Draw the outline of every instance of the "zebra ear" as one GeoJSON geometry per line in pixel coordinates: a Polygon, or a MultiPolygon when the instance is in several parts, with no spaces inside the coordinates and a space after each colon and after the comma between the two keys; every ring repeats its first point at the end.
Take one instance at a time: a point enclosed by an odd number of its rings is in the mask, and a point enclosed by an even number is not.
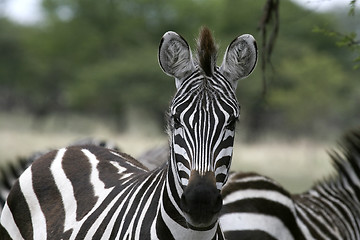
{"type": "Polygon", "coordinates": [[[248,34],[245,34],[238,37],[231,42],[226,51],[224,57],[222,65],[220,67],[220,71],[232,84],[235,90],[237,84],[237,80],[242,79],[250,75],[254,69],[257,61],[257,57],[258,51],[257,47],[256,42],[253,36],[248,34]]]}
{"type": "Polygon", "coordinates": [[[158,57],[159,63],[162,69],[166,74],[170,76],[175,77],[176,81],[176,85],[178,88],[184,78],[185,78],[194,71],[195,67],[189,45],[181,36],[174,32],[170,31],[165,33],[160,42],[158,57]]]}

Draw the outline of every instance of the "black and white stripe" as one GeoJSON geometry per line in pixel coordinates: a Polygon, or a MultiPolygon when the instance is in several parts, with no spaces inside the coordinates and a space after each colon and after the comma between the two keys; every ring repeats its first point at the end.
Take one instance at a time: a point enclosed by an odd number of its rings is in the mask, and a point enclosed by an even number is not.
{"type": "MultiPolygon", "coordinates": [[[[36,152],[26,157],[25,156],[19,157],[14,160],[4,163],[0,167],[0,214],[5,203],[8,195],[11,189],[15,182],[26,169],[37,159],[51,151],[50,150],[42,151],[36,152]]],[[[136,158],[140,162],[149,169],[152,170],[164,163],[168,160],[169,152],[169,146],[164,145],[152,148],[142,153],[142,154],[136,158]]],[[[102,147],[114,150],[119,151],[120,149],[116,144],[110,141],[100,140],[95,139],[91,138],[86,138],[74,142],[69,146],[93,145],[102,147]]]]}
{"type": "MultiPolygon", "coordinates": [[[[10,191],[15,182],[20,176],[34,161],[52,150],[46,150],[42,151],[35,152],[30,155],[26,157],[25,156],[19,157],[12,161],[3,164],[0,168],[0,215],[1,213],[8,195],[10,191]]],[[[115,144],[109,141],[93,139],[94,138],[87,138],[79,140],[72,143],[70,146],[91,145],[99,146],[119,151],[119,147],[115,144]]],[[[153,154],[157,154],[156,150],[153,154]]],[[[142,161],[141,158],[138,160],[142,161]]]]}
{"type": "Polygon", "coordinates": [[[28,161],[28,158],[19,158],[14,162],[4,163],[0,168],[0,215],[4,205],[11,188],[13,186],[15,182],[25,170],[32,162],[33,161],[28,161]]]}
{"type": "Polygon", "coordinates": [[[220,223],[227,239],[269,239],[298,240],[305,239],[309,240],[318,239],[339,239],[356,240],[360,239],[360,128],[348,134],[341,144],[341,150],[331,155],[337,174],[333,177],[319,183],[305,193],[297,195],[292,195],[271,179],[257,174],[245,174],[237,173],[230,176],[228,183],[223,189],[222,193],[224,200],[224,204],[220,218],[220,223]]]}
{"type": "Polygon", "coordinates": [[[209,30],[205,28],[201,31],[198,52],[198,61],[194,61],[189,47],[185,40],[174,32],[167,32],[162,38],[159,50],[159,63],[164,72],[176,79],[177,92],[170,106],[169,134],[170,138],[170,156],[168,162],[156,169],[151,171],[130,156],[113,150],[94,146],[73,146],[48,153],[37,160],[22,174],[11,190],[1,216],[0,235],[5,239],[189,239],[223,239],[223,234],[218,223],[218,218],[222,205],[221,190],[227,179],[231,159],[235,122],[239,115],[239,107],[235,95],[236,80],[248,76],[256,64],[257,52],[254,38],[248,34],[237,38],[230,44],[220,68],[215,66],[216,48],[209,30]]]}
{"type": "Polygon", "coordinates": [[[235,124],[240,114],[235,94],[231,87],[230,83],[226,81],[222,75],[216,70],[214,74],[216,78],[208,78],[205,82],[201,73],[198,71],[193,75],[191,83],[185,81],[178,92],[170,110],[174,128],[174,132],[173,151],[176,159],[179,175],[182,185],[187,186],[191,171],[196,171],[203,175],[207,172],[211,171],[215,172],[216,184],[219,190],[226,181],[226,177],[229,169],[232,156],[235,124]],[[222,82],[217,80],[222,78],[222,82]],[[211,112],[215,114],[207,114],[211,112]],[[224,122],[226,125],[224,129],[224,122]]]}

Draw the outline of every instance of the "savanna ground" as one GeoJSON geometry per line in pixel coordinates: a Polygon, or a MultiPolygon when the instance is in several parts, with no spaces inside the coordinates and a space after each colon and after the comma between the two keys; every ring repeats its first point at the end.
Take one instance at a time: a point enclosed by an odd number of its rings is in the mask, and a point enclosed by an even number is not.
{"type": "MultiPolygon", "coordinates": [[[[161,131],[151,122],[141,122],[136,120],[136,116],[131,120],[132,124],[128,127],[126,133],[117,131],[116,123],[96,117],[87,117],[76,115],[59,115],[38,119],[20,112],[18,113],[0,113],[0,165],[10,161],[15,161],[18,156],[27,156],[37,151],[64,147],[75,141],[89,137],[112,142],[118,145],[122,151],[134,156],[135,158],[151,148],[166,145],[168,140],[165,130],[161,131]]],[[[300,139],[281,139],[269,135],[256,142],[248,143],[242,140],[241,124],[237,130],[237,139],[235,144],[232,170],[245,171],[252,171],[264,174],[277,180],[289,190],[296,193],[306,190],[315,182],[331,174],[332,168],[327,152],[335,146],[336,142],[322,142],[304,138],[300,139]]]]}

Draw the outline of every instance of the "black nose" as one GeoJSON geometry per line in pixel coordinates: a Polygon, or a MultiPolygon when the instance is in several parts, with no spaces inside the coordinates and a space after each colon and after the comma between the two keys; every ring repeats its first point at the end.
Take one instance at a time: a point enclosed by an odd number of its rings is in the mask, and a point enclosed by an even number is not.
{"type": "Polygon", "coordinates": [[[181,206],[183,211],[189,213],[200,211],[198,212],[204,212],[209,211],[209,213],[217,214],[221,209],[222,207],[222,199],[221,195],[217,189],[214,189],[217,191],[213,191],[209,189],[197,189],[199,190],[190,191],[187,193],[182,195],[181,200],[181,206]]]}
{"type": "Polygon", "coordinates": [[[191,219],[194,223],[201,224],[205,224],[211,222],[217,215],[220,211],[222,207],[222,198],[220,192],[216,187],[214,179],[208,179],[208,176],[198,176],[190,180],[188,185],[185,189],[181,198],[180,204],[182,211],[186,213],[191,219]]]}

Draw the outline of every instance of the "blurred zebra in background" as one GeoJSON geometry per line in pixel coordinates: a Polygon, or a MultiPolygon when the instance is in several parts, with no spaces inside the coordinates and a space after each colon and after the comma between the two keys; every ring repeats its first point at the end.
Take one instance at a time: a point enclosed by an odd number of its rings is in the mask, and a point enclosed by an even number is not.
{"type": "MultiPolygon", "coordinates": [[[[0,214],[2,210],[8,195],[11,188],[15,182],[19,177],[32,162],[33,160],[33,156],[29,156],[31,157],[20,157],[13,161],[7,163],[3,163],[0,167],[0,214]]],[[[36,157],[36,155],[34,159],[38,158],[36,157]]]]}

